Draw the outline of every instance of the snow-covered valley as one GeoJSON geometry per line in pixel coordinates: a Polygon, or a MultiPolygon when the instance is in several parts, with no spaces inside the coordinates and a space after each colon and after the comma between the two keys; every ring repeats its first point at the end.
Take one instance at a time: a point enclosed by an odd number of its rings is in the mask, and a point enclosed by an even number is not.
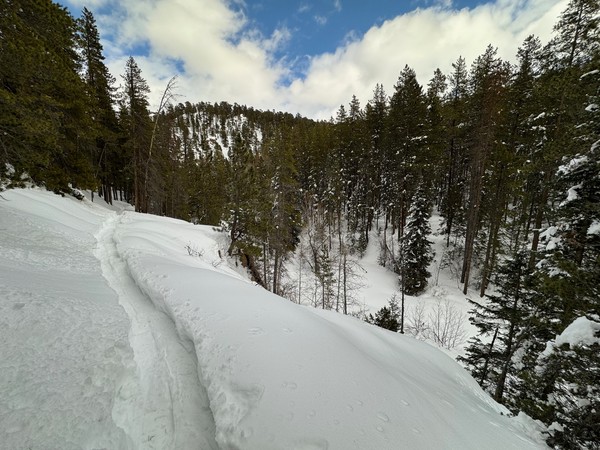
{"type": "Polygon", "coordinates": [[[212,228],[126,210],[125,205],[113,208],[36,189],[3,191],[0,209],[0,448],[10,449],[400,449],[513,449],[546,448],[533,423],[522,416],[515,418],[483,392],[469,374],[447,355],[426,343],[367,324],[349,316],[293,304],[256,286],[221,258],[227,245],[223,235],[212,228]]]}

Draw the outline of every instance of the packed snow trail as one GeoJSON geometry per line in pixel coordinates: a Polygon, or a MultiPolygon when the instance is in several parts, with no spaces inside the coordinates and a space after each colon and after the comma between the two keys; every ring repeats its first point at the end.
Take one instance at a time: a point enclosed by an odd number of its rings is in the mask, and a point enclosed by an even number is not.
{"type": "Polygon", "coordinates": [[[137,367],[136,377],[129,380],[119,393],[119,401],[113,411],[114,420],[128,433],[136,448],[159,449],[218,449],[214,439],[215,427],[205,390],[199,383],[197,362],[193,344],[181,340],[171,319],[162,312],[156,309],[152,301],[145,296],[129,275],[129,270],[119,255],[113,237],[121,216],[111,213],[96,236],[98,244],[95,254],[101,262],[103,275],[118,296],[119,302],[131,320],[129,339],[137,367]]]}

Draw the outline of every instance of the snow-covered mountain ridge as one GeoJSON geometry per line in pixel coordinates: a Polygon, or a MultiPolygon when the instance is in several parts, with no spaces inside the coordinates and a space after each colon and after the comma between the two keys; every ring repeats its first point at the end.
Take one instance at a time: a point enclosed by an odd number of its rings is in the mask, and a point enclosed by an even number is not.
{"type": "Polygon", "coordinates": [[[96,203],[60,197],[38,189],[4,191],[0,200],[0,370],[0,449],[150,448],[161,449],[519,449],[546,448],[532,425],[523,418],[509,418],[505,409],[494,402],[456,362],[428,344],[331,312],[295,305],[250,283],[223,259],[224,236],[209,227],[128,211],[113,211],[96,203]]]}
{"type": "Polygon", "coordinates": [[[257,152],[261,147],[263,136],[263,129],[260,118],[264,121],[266,116],[273,115],[237,105],[231,105],[224,103],[218,104],[201,103],[194,105],[189,103],[176,105],[171,112],[175,119],[173,131],[177,139],[179,149],[182,154],[192,153],[196,158],[209,155],[222,154],[226,159],[236,140],[241,139],[253,152],[257,152]]]}

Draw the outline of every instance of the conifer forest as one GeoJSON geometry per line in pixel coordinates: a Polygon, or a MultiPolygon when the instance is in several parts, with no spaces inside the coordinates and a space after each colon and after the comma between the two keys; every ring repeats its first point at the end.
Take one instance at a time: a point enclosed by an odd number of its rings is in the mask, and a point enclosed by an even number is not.
{"type": "Polygon", "coordinates": [[[178,103],[176,77],[166,85],[159,105],[151,111],[148,84],[134,58],[128,60],[119,79],[114,78],[105,65],[100,36],[92,12],[85,8],[78,19],[50,0],[3,0],[0,6],[0,167],[6,168],[7,189],[33,183],[65,195],[89,188],[109,203],[115,199],[130,202],[138,212],[169,216],[221,228],[229,240],[228,255],[237,259],[259,285],[290,300],[348,314],[354,301],[352,293],[358,264],[370,241],[377,240],[380,264],[398,274],[399,291],[417,297],[431,283],[431,232],[443,233],[447,258],[473,307],[470,319],[480,333],[470,339],[460,361],[492,397],[516,414],[521,411],[549,427],[548,445],[558,449],[600,448],[600,338],[576,345],[548,343],[579,319],[600,329],[600,4],[599,0],[571,0],[557,21],[549,43],[530,35],[516,51],[515,63],[501,60],[492,42],[473,62],[457,56],[449,74],[436,69],[427,85],[420,85],[411,66],[400,67],[395,86],[374,85],[372,98],[364,105],[354,96],[330,120],[318,121],[284,112],[254,110],[251,106],[225,103],[178,103]],[[292,255],[313,274],[311,283],[301,290],[288,281],[292,255]],[[442,230],[431,230],[432,213],[442,217],[442,230]]]}

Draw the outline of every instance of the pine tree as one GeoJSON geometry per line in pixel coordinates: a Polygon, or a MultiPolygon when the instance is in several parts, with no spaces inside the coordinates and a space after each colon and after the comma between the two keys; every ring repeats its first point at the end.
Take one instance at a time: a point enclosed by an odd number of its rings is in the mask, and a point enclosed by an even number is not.
{"type": "Polygon", "coordinates": [[[441,161],[442,165],[442,172],[445,176],[441,181],[442,198],[440,202],[440,212],[445,221],[446,245],[450,245],[451,236],[457,229],[464,228],[464,201],[467,182],[466,178],[467,168],[467,127],[468,71],[464,58],[460,57],[456,62],[452,64],[453,70],[449,77],[449,87],[445,102],[447,106],[445,113],[447,134],[446,151],[441,161]]]}
{"type": "Polygon", "coordinates": [[[150,162],[148,158],[148,151],[150,142],[151,126],[148,107],[149,107],[148,95],[150,90],[146,81],[142,76],[141,70],[132,56],[126,61],[125,72],[122,76],[124,84],[120,101],[120,113],[119,118],[126,137],[126,145],[131,156],[131,163],[133,179],[133,199],[136,211],[146,212],[148,208],[148,200],[144,195],[144,190],[146,167],[150,162]]]}
{"type": "Polygon", "coordinates": [[[399,239],[401,238],[406,220],[410,199],[414,192],[415,180],[428,157],[424,143],[425,137],[427,117],[426,101],[422,89],[417,80],[415,71],[406,65],[400,75],[390,102],[386,135],[386,163],[382,188],[389,198],[389,202],[384,200],[384,205],[386,209],[386,220],[390,220],[392,224],[392,230],[397,230],[399,239]]]}
{"type": "Polygon", "coordinates": [[[535,295],[527,266],[528,262],[526,252],[517,252],[513,258],[509,258],[500,266],[497,281],[498,294],[487,295],[487,303],[471,302],[474,307],[470,321],[479,329],[478,335],[470,339],[466,352],[466,356],[458,358],[465,363],[479,383],[493,395],[496,401],[511,404],[517,388],[509,386],[509,382],[514,379],[521,368],[520,352],[524,351],[531,336],[532,320],[536,313],[535,295]],[[507,389],[511,390],[507,399],[505,394],[507,389]]]}
{"type": "MultiPolygon", "coordinates": [[[[296,169],[292,146],[295,141],[291,136],[291,131],[282,126],[282,130],[263,142],[262,153],[266,160],[266,169],[270,177],[270,186],[269,195],[261,200],[270,202],[270,215],[268,219],[268,227],[266,243],[269,251],[273,255],[272,284],[272,291],[280,294],[280,282],[283,271],[283,264],[290,252],[294,251],[299,241],[299,236],[301,228],[300,205],[296,169]]],[[[268,254],[262,257],[267,258],[268,254]]]]}
{"type": "Polygon", "coordinates": [[[394,295],[389,301],[387,306],[385,306],[378,310],[375,316],[371,314],[367,317],[367,322],[389,330],[394,332],[398,332],[400,328],[400,309],[396,298],[394,295]]]}
{"type": "Polygon", "coordinates": [[[368,241],[368,233],[370,226],[368,210],[369,206],[369,191],[371,187],[371,182],[369,170],[369,161],[372,156],[368,152],[368,139],[364,113],[360,107],[358,99],[354,96],[349,106],[349,112],[347,122],[348,137],[350,141],[348,145],[349,155],[341,160],[346,163],[347,185],[347,210],[348,228],[352,249],[362,254],[366,249],[368,241]]]}
{"type": "Polygon", "coordinates": [[[507,141],[513,152],[513,169],[511,192],[513,206],[511,217],[511,224],[512,252],[516,251],[521,245],[528,243],[532,229],[532,223],[540,198],[542,188],[543,170],[539,165],[541,159],[539,154],[545,139],[545,128],[538,123],[544,116],[544,109],[540,87],[540,82],[542,57],[540,40],[533,36],[529,36],[517,51],[518,64],[508,94],[508,103],[511,107],[508,112],[507,122],[509,130],[507,141]]]}
{"type": "Polygon", "coordinates": [[[383,173],[383,169],[385,165],[384,152],[384,141],[385,125],[387,113],[387,97],[382,85],[377,84],[372,97],[365,109],[365,123],[368,142],[367,154],[369,155],[366,168],[368,184],[367,193],[368,191],[367,210],[369,215],[367,222],[371,225],[375,217],[375,212],[381,209],[383,200],[382,201],[383,194],[381,186],[383,173]]]}
{"type": "Polygon", "coordinates": [[[505,87],[508,76],[508,68],[497,55],[497,50],[489,45],[485,52],[473,63],[470,82],[470,121],[469,125],[471,137],[469,145],[470,167],[470,174],[469,197],[467,211],[467,224],[465,236],[465,247],[461,280],[464,285],[463,294],[467,293],[475,251],[475,241],[481,225],[481,212],[484,183],[484,178],[490,157],[495,152],[498,145],[502,142],[499,138],[500,134],[505,87]]]}
{"type": "Polygon", "coordinates": [[[427,285],[427,281],[430,274],[428,267],[433,259],[431,247],[431,241],[428,240],[431,230],[429,222],[431,215],[431,207],[427,192],[422,183],[421,184],[411,204],[404,235],[402,237],[400,250],[403,254],[399,256],[398,261],[402,266],[400,269],[404,292],[409,295],[417,295],[423,292],[427,285]]]}
{"type": "Polygon", "coordinates": [[[77,20],[78,30],[78,45],[80,49],[83,61],[83,76],[94,112],[92,118],[94,125],[95,142],[93,151],[94,155],[95,171],[102,184],[101,193],[107,203],[112,203],[112,191],[118,182],[119,162],[117,158],[117,144],[118,122],[113,106],[114,78],[110,73],[104,63],[103,50],[94,15],[85,7],[82,12],[82,17],[77,20]]]}
{"type": "Polygon", "coordinates": [[[541,401],[536,403],[534,412],[538,417],[542,417],[546,423],[551,423],[550,436],[547,442],[554,448],[562,449],[585,448],[595,448],[600,441],[600,385],[598,381],[600,377],[600,316],[595,315],[588,317],[578,317],[568,328],[573,328],[575,335],[566,330],[566,337],[560,336],[556,339],[561,344],[551,343],[538,359],[534,377],[533,388],[541,401]]]}
{"type": "MultiPolygon", "coordinates": [[[[555,116],[561,123],[557,125],[570,139],[561,153],[570,155],[562,158],[561,164],[552,175],[554,183],[546,188],[550,202],[546,209],[550,209],[552,224],[539,231],[539,247],[536,255],[534,276],[538,310],[534,321],[527,354],[519,376],[520,390],[514,397],[515,404],[533,417],[553,426],[549,443],[558,448],[578,448],[598,442],[597,424],[598,398],[595,379],[598,365],[598,346],[590,342],[555,345],[561,335],[577,321],[586,320],[597,324],[600,310],[600,290],[598,281],[600,277],[600,164],[600,116],[597,105],[600,97],[600,78],[596,69],[599,56],[597,52],[580,67],[566,65],[562,70],[581,74],[576,80],[576,84],[563,91],[556,100],[561,107],[555,116]]],[[[553,145],[562,142],[562,137],[554,140],[553,145]]],[[[569,8],[578,2],[571,2],[569,8]]]]}
{"type": "Polygon", "coordinates": [[[551,64],[559,65],[568,69],[574,66],[581,66],[588,63],[600,49],[600,18],[599,14],[600,6],[597,0],[571,0],[561,15],[554,28],[557,33],[548,45],[553,49],[549,55],[552,60],[551,64]]]}
{"type": "Polygon", "coordinates": [[[91,156],[88,151],[92,137],[91,110],[84,83],[79,75],[80,59],[76,51],[75,38],[76,26],[75,21],[65,8],[46,0],[25,1],[14,0],[0,5],[0,109],[0,142],[2,158],[11,162],[19,174],[25,171],[37,182],[43,182],[48,189],[69,191],[69,184],[82,188],[93,187],[94,181],[91,156]]]}
{"type": "Polygon", "coordinates": [[[439,162],[443,160],[446,146],[447,127],[445,121],[445,110],[444,97],[448,86],[446,76],[442,73],[440,69],[436,69],[433,77],[428,84],[427,95],[427,144],[429,148],[429,157],[424,163],[422,170],[424,175],[423,180],[426,181],[431,189],[439,189],[436,197],[440,200],[443,190],[439,188],[443,185],[442,181],[445,176],[443,171],[444,165],[439,162]]]}
{"type": "Polygon", "coordinates": [[[572,157],[575,152],[570,152],[573,142],[577,139],[582,112],[582,104],[585,100],[585,90],[581,88],[581,76],[591,68],[593,59],[597,60],[600,30],[598,24],[600,12],[600,4],[595,0],[571,0],[563,12],[554,28],[554,37],[544,49],[544,74],[542,78],[543,94],[546,106],[544,119],[539,125],[546,129],[546,137],[540,157],[539,170],[544,174],[539,206],[536,211],[532,244],[532,254],[531,265],[535,264],[544,217],[547,213],[553,179],[563,157],[572,157]]]}

